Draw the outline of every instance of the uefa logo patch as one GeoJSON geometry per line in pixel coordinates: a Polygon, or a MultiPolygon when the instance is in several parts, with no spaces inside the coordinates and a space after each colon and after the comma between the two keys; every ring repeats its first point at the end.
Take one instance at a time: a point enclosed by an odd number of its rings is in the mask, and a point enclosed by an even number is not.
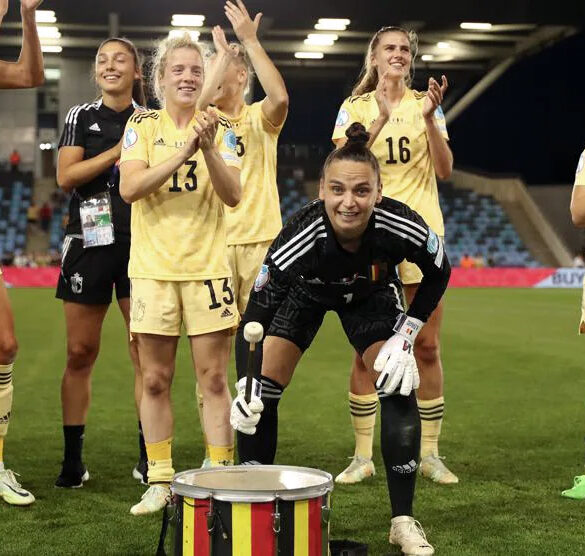
{"type": "Polygon", "coordinates": [[[434,254],[437,253],[439,245],[439,239],[435,232],[429,229],[429,233],[427,241],[427,250],[430,254],[434,254]]]}
{"type": "Polygon", "coordinates": [[[270,280],[270,274],[269,269],[267,265],[263,264],[254,284],[254,290],[257,292],[261,291],[270,280]]]}
{"type": "Polygon", "coordinates": [[[127,149],[131,147],[136,143],[138,139],[138,135],[136,131],[132,128],[128,128],[126,131],[124,138],[123,145],[123,149],[127,149]]]}
{"type": "Polygon", "coordinates": [[[233,130],[229,129],[224,133],[223,140],[225,145],[228,149],[236,151],[237,142],[237,138],[233,130]]]}
{"type": "Polygon", "coordinates": [[[344,126],[348,123],[349,119],[349,115],[347,111],[343,108],[342,107],[339,111],[336,121],[335,126],[340,127],[344,126]]]}

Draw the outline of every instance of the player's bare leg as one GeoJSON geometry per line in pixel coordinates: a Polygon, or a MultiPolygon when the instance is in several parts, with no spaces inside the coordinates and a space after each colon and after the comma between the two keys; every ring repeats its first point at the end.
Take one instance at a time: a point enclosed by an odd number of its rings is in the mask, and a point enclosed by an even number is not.
{"type": "Polygon", "coordinates": [[[79,488],[89,477],[82,459],[82,451],[85,425],[90,404],[91,394],[91,373],[99,352],[102,326],[109,305],[89,305],[70,302],[64,302],[67,339],[67,359],[61,385],[61,396],[63,420],[64,446],[64,457],[61,472],[54,486],[66,488],[79,488]]]}
{"type": "MultiPolygon", "coordinates": [[[[420,379],[420,385],[417,396],[422,428],[420,474],[442,484],[453,484],[458,483],[458,478],[445,465],[439,455],[438,441],[440,436],[444,410],[443,383],[443,372],[440,354],[440,332],[443,316],[443,301],[441,301],[416,338],[414,348],[414,353],[419,371],[420,379]]],[[[404,291],[408,304],[411,304],[419,284],[404,285],[404,291]]]]}
{"type": "Polygon", "coordinates": [[[354,352],[350,380],[349,403],[352,425],[355,437],[355,450],[350,465],[334,479],[337,483],[346,484],[351,484],[359,482],[366,478],[375,474],[375,468],[372,460],[373,442],[376,414],[378,403],[378,398],[368,373],[360,356],[354,352]]]}
{"type": "MultiPolygon", "coordinates": [[[[416,480],[417,461],[420,448],[420,422],[414,390],[407,396],[380,393],[381,431],[381,448],[385,467],[392,512],[391,527],[389,537],[389,542],[400,547],[403,553],[421,556],[434,554],[434,549],[426,539],[423,529],[413,516],[413,503],[416,480]]],[[[374,363],[383,342],[377,342],[364,351],[363,359],[373,386],[380,375],[372,370],[374,363]]]]}
{"type": "Polygon", "coordinates": [[[4,439],[7,433],[12,408],[13,392],[12,376],[13,370],[13,364],[17,353],[18,347],[14,331],[14,321],[5,285],[0,275],[0,498],[12,505],[29,505],[35,501],[34,496],[28,491],[22,488],[15,478],[15,474],[9,469],[5,468],[3,455],[4,439]]]}
{"type": "Polygon", "coordinates": [[[126,325],[127,332],[129,353],[134,371],[134,395],[136,411],[138,421],[139,437],[139,459],[137,464],[133,469],[132,474],[135,479],[140,480],[143,484],[147,484],[147,461],[146,448],[142,428],[140,417],[140,406],[142,394],[142,376],[140,366],[138,351],[137,342],[133,341],[130,332],[130,298],[123,298],[118,300],[118,304],[126,325]]]}
{"type": "Polygon", "coordinates": [[[173,427],[173,418],[170,395],[170,391],[175,368],[175,360],[178,341],[178,337],[139,333],[133,335],[137,343],[139,358],[141,365],[143,392],[142,393],[140,411],[148,459],[148,479],[149,487],[139,503],[133,506],[130,511],[134,515],[141,515],[156,512],[163,508],[170,496],[170,484],[174,475],[171,450],[173,427]]]}
{"type": "MultiPolygon", "coordinates": [[[[267,336],[263,343],[263,357],[261,377],[262,387],[262,400],[264,407],[255,435],[249,435],[238,432],[238,451],[240,463],[253,461],[265,464],[273,464],[276,452],[278,431],[278,405],[284,389],[290,382],[297,364],[302,355],[301,350],[291,341],[276,336],[267,336]]],[[[237,341],[241,339],[239,330],[237,341]]]]}
{"type": "Polygon", "coordinates": [[[230,425],[229,418],[231,403],[231,397],[227,381],[227,368],[230,352],[231,338],[229,330],[215,332],[190,337],[191,348],[199,389],[203,397],[203,421],[205,428],[205,434],[208,445],[211,466],[233,464],[234,441],[233,430],[230,425]]]}

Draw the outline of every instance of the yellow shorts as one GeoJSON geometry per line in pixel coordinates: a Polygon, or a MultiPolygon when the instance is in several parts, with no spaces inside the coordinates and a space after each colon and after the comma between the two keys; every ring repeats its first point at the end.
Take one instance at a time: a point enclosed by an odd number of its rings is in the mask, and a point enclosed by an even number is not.
{"type": "Polygon", "coordinates": [[[201,281],[162,281],[150,279],[131,278],[131,300],[130,329],[131,333],[145,333],[169,336],[181,336],[181,324],[189,337],[235,327],[238,323],[239,317],[231,284],[231,278],[224,278],[201,281]]]}
{"type": "MultiPolygon", "coordinates": [[[[423,274],[417,265],[405,260],[398,265],[398,274],[401,281],[404,284],[410,285],[411,284],[418,284],[422,282],[423,274]]],[[[445,236],[440,236],[443,241],[445,236]]]]}
{"type": "Polygon", "coordinates": [[[248,302],[251,290],[265,258],[267,252],[272,242],[270,241],[263,242],[228,246],[228,256],[229,262],[232,272],[234,288],[237,301],[237,305],[240,315],[244,313],[248,302]]]}

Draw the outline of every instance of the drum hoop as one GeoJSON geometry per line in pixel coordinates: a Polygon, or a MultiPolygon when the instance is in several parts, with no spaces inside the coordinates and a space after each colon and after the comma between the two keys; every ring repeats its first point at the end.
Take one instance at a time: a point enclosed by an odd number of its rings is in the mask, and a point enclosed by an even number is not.
{"type": "MultiPolygon", "coordinates": [[[[199,499],[207,499],[212,498],[219,501],[232,502],[248,502],[252,503],[271,502],[277,499],[285,501],[303,500],[316,498],[330,493],[333,489],[333,480],[331,475],[324,471],[311,468],[293,466],[271,465],[273,466],[255,465],[249,467],[259,471],[278,470],[303,471],[324,478],[323,484],[293,489],[254,491],[242,489],[237,490],[227,489],[211,489],[182,483],[177,481],[183,476],[200,471],[202,475],[209,470],[189,470],[176,474],[171,487],[173,493],[181,496],[199,499]]],[[[223,471],[241,472],[242,468],[238,466],[226,467],[223,471]]]]}

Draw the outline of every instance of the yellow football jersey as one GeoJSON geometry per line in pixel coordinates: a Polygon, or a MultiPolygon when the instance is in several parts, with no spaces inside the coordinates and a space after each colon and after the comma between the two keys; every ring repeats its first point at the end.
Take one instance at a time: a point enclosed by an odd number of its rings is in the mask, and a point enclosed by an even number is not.
{"type": "Polygon", "coordinates": [[[267,120],[262,110],[262,101],[245,106],[237,118],[231,118],[219,111],[224,117],[229,118],[237,137],[237,153],[242,162],[241,180],[242,186],[242,199],[236,207],[226,207],[228,245],[256,243],[275,239],[282,227],[282,223],[276,177],[277,149],[278,136],[284,124],[275,126],[267,120]]]}
{"type": "MultiPolygon", "coordinates": [[[[198,150],[192,158],[184,163],[156,192],[133,203],[131,215],[131,246],[128,273],[131,278],[147,278],[159,280],[199,280],[231,276],[227,255],[224,204],[216,193],[212,185],[202,152],[198,150]]],[[[135,113],[128,121],[125,131],[120,162],[139,159],[152,167],[166,160],[182,148],[195,123],[195,118],[186,129],[177,129],[165,109],[135,113]]],[[[229,123],[221,117],[216,137],[216,145],[227,166],[241,168],[241,163],[236,153],[236,136],[229,123]]]]}
{"type": "Polygon", "coordinates": [[[576,172],[574,185],[580,186],[585,185],[585,149],[580,156],[576,172]]]}
{"type": "MultiPolygon", "coordinates": [[[[370,148],[379,161],[384,195],[403,202],[423,216],[427,224],[439,235],[445,235],[442,214],[440,209],[436,178],[428,143],[422,109],[426,94],[411,89],[407,89],[398,107],[393,109],[389,119],[370,148]]],[[[354,122],[362,123],[368,130],[379,114],[378,106],[373,92],[347,98],[340,107],[332,137],[333,141],[345,137],[345,130],[354,122]]],[[[448,135],[444,115],[440,107],[435,112],[435,118],[444,138],[448,139],[448,135]]]]}

